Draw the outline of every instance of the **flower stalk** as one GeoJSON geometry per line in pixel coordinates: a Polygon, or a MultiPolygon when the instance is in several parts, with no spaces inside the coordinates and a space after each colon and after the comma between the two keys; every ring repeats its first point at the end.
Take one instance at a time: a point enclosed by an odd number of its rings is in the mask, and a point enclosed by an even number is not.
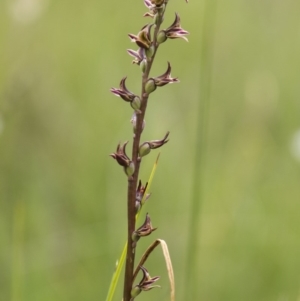
{"type": "MultiPolygon", "coordinates": [[[[135,257],[135,250],[138,240],[142,237],[150,235],[156,228],[153,228],[148,213],[143,225],[136,230],[136,215],[143,204],[141,199],[144,195],[145,189],[139,180],[139,173],[141,161],[151,150],[161,147],[168,142],[169,131],[161,140],[152,140],[141,143],[141,137],[145,124],[145,116],[150,93],[153,93],[157,87],[162,87],[170,83],[179,82],[179,79],[171,77],[171,65],[168,61],[167,71],[161,75],[156,77],[150,77],[150,73],[157,51],[161,44],[169,39],[182,38],[187,40],[185,36],[188,32],[181,28],[179,15],[175,13],[175,20],[171,26],[165,30],[160,29],[163,22],[168,0],[144,0],[145,5],[149,11],[143,15],[151,17],[153,22],[142,27],[138,34],[128,34],[129,38],[138,46],[138,50],[127,49],[128,54],[134,58],[133,63],[140,66],[142,73],[142,83],[140,97],[126,88],[125,82],[127,77],[123,77],[118,88],[111,88],[111,92],[125,101],[129,102],[134,111],[131,121],[133,126],[133,138],[131,159],[126,153],[125,149],[128,142],[118,145],[116,152],[109,155],[116,160],[118,164],[122,166],[127,176],[128,183],[127,194],[127,251],[123,295],[123,301],[132,301],[141,291],[147,291],[156,286],[152,286],[152,283],[158,280],[158,276],[151,278],[148,272],[144,267],[140,267],[143,272],[144,277],[138,285],[134,286],[133,281],[135,257]]],[[[150,194],[144,197],[149,198],[150,194]]]]}

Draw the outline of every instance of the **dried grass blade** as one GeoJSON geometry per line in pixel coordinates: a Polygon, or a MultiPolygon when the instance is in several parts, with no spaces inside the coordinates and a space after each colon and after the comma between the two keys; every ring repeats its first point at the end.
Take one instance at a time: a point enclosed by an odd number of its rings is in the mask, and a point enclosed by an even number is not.
{"type": "Polygon", "coordinates": [[[140,269],[140,265],[141,267],[146,261],[149,256],[154,250],[158,245],[161,245],[164,257],[166,264],[168,275],[170,283],[170,299],[171,301],[175,301],[175,281],[173,269],[171,260],[167,244],[164,240],[160,239],[157,239],[150,245],[141,258],[140,262],[138,264],[133,276],[134,281],[140,269]]]}

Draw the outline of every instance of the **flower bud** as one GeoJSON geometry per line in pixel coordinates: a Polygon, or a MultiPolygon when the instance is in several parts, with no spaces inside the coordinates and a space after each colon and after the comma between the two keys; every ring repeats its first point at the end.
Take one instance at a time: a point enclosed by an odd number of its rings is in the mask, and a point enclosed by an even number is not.
{"type": "Polygon", "coordinates": [[[148,59],[152,58],[152,57],[154,53],[154,46],[153,45],[151,46],[147,49],[146,48],[145,54],[146,52],[146,56],[148,59]]]}
{"type": "Polygon", "coordinates": [[[166,41],[167,39],[166,34],[163,30],[159,32],[157,38],[157,42],[160,44],[166,41]]]}
{"type": "Polygon", "coordinates": [[[149,94],[156,90],[156,87],[154,79],[150,78],[146,83],[145,88],[146,93],[149,94]]]}
{"type": "Polygon", "coordinates": [[[134,298],[136,297],[141,293],[142,289],[137,285],[131,290],[131,297],[134,298]]]}
{"type": "Polygon", "coordinates": [[[140,67],[143,73],[144,73],[147,67],[147,61],[144,59],[143,59],[140,64],[140,67]]]}
{"type": "Polygon", "coordinates": [[[130,104],[133,109],[138,112],[140,112],[140,110],[139,110],[141,105],[141,101],[139,97],[135,97],[131,103],[130,104]]]}
{"type": "Polygon", "coordinates": [[[127,167],[124,167],[124,170],[127,176],[132,176],[135,170],[135,167],[133,162],[131,160],[129,164],[127,167]]]}
{"type": "Polygon", "coordinates": [[[139,152],[139,156],[142,157],[150,153],[151,149],[150,144],[148,142],[144,142],[144,143],[140,145],[139,152]]]}
{"type": "Polygon", "coordinates": [[[140,238],[140,236],[134,231],[132,235],[132,240],[133,242],[137,242],[140,238]]]}

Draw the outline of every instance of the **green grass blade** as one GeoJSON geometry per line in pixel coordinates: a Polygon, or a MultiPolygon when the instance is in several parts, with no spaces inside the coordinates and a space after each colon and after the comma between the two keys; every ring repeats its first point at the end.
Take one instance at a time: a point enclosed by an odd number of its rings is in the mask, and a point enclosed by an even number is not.
{"type": "Polygon", "coordinates": [[[198,264],[199,250],[197,247],[199,244],[196,232],[199,231],[201,215],[201,208],[204,196],[204,183],[206,163],[207,147],[207,140],[209,120],[209,110],[211,94],[212,77],[213,69],[214,38],[215,32],[217,8],[218,0],[203,0],[202,17],[202,30],[200,61],[200,69],[199,92],[200,90],[199,112],[196,126],[195,147],[196,150],[194,162],[194,169],[192,173],[193,185],[192,187],[190,212],[188,229],[186,274],[185,277],[185,290],[184,294],[186,300],[200,300],[200,292],[198,284],[199,275],[198,264]]]}
{"type": "Polygon", "coordinates": [[[145,201],[145,196],[146,198],[147,192],[148,192],[153,180],[156,170],[158,164],[159,156],[160,158],[160,153],[159,153],[154,164],[149,178],[148,183],[146,190],[144,194],[144,196],[141,202],[142,204],[143,205],[145,201]]]}
{"type": "Polygon", "coordinates": [[[124,247],[120,258],[117,264],[116,269],[113,275],[110,285],[106,301],[112,301],[115,291],[117,285],[125,259],[126,258],[127,242],[126,242],[124,247]]]}
{"type": "MultiPolygon", "coordinates": [[[[112,277],[112,278],[107,296],[106,301],[112,301],[115,291],[121,272],[123,266],[125,261],[126,255],[127,246],[127,242],[126,242],[119,260],[117,263],[115,271],[112,277]]],[[[156,160],[154,164],[149,178],[147,187],[142,200],[142,204],[144,204],[145,198],[153,180],[155,172],[157,167],[160,154],[161,153],[159,153],[156,160]]],[[[138,214],[137,212],[136,219],[137,219],[141,211],[140,210],[138,214]]]]}

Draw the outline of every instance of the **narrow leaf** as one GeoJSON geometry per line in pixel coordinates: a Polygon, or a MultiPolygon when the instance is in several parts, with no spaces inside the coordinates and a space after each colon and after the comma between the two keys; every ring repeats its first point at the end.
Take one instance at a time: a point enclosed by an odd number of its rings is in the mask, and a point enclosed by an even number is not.
{"type": "Polygon", "coordinates": [[[112,301],[115,291],[120,275],[126,256],[127,246],[127,242],[126,242],[124,247],[120,258],[117,264],[116,269],[113,275],[110,285],[106,301],[112,301]]]}
{"type": "MultiPolygon", "coordinates": [[[[126,242],[124,247],[120,258],[117,264],[116,269],[112,277],[112,278],[107,296],[106,301],[112,301],[115,291],[121,272],[122,269],[125,261],[127,248],[127,242],[126,242]]],[[[147,187],[142,200],[142,205],[145,201],[145,197],[153,180],[155,172],[157,167],[160,154],[161,153],[159,153],[154,164],[149,178],[147,187]]],[[[136,215],[136,220],[138,217],[140,212],[136,215]]]]}
{"type": "Polygon", "coordinates": [[[138,264],[133,276],[134,281],[140,269],[140,266],[143,266],[149,256],[154,250],[158,245],[161,245],[163,254],[166,264],[169,279],[170,283],[170,299],[171,301],[175,301],[175,282],[173,269],[171,260],[169,252],[167,245],[165,241],[160,239],[158,239],[151,244],[143,255],[139,263],[138,264]]]}

